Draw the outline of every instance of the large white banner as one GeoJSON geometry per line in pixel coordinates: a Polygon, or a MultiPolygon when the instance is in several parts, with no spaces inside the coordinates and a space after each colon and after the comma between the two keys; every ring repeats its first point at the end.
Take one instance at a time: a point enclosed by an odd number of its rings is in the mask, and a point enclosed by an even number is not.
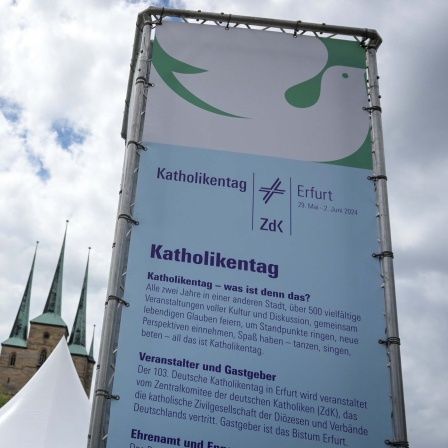
{"type": "Polygon", "coordinates": [[[133,229],[128,264],[125,297],[131,304],[122,315],[114,389],[121,399],[112,403],[107,447],[162,447],[167,445],[202,448],[330,447],[335,446],[378,448],[391,434],[389,384],[385,348],[377,342],[384,334],[383,295],[378,261],[371,254],[378,251],[375,198],[372,181],[367,180],[372,165],[365,77],[365,51],[355,42],[235,28],[165,22],[156,29],[143,141],[148,151],[141,154],[134,217],[140,224],[133,229]]]}

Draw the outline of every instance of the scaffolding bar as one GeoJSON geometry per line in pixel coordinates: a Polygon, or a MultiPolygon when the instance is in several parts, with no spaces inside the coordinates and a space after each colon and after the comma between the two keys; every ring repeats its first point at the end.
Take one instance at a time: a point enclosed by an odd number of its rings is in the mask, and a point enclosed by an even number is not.
{"type": "MultiPolygon", "coordinates": [[[[141,146],[139,143],[141,138],[146,100],[147,81],[149,74],[149,65],[151,54],[151,26],[148,22],[139,33],[139,53],[135,60],[136,66],[131,72],[134,86],[133,94],[129,96],[129,107],[130,119],[127,133],[129,137],[126,149],[114,241],[115,241],[111,263],[107,296],[122,299],[124,290],[131,230],[136,221],[119,218],[123,216],[133,216],[133,209],[141,146]]],[[[108,424],[112,393],[113,380],[121,313],[123,302],[119,300],[108,300],[105,307],[97,374],[87,446],[91,448],[102,448],[107,446],[107,440],[108,424]]]]}
{"type": "Polygon", "coordinates": [[[408,446],[405,413],[400,350],[399,337],[396,301],[393,262],[388,199],[382,124],[382,114],[379,90],[379,80],[375,48],[367,48],[368,75],[371,106],[372,145],[379,225],[380,242],[381,252],[384,256],[379,257],[382,271],[386,314],[386,325],[387,341],[395,341],[386,344],[390,366],[392,411],[392,417],[394,433],[394,441],[403,444],[400,446],[408,446]]]}

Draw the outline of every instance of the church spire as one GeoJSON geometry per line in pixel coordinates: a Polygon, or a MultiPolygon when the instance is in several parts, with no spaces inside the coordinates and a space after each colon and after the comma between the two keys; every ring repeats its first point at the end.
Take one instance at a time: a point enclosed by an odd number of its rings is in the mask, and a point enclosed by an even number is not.
{"type": "Polygon", "coordinates": [[[58,262],[52,283],[44,309],[43,314],[32,320],[31,322],[34,323],[57,326],[67,327],[61,316],[62,292],[63,270],[65,246],[68,222],[68,220],[65,222],[67,223],[62,246],[58,262]]]}
{"type": "Polygon", "coordinates": [[[70,354],[87,356],[86,345],[86,316],[87,294],[88,274],[90,251],[90,246],[85,273],[78,307],[68,345],[69,345],[70,354]]]}
{"type": "Polygon", "coordinates": [[[26,286],[18,312],[9,338],[1,344],[4,345],[23,347],[27,347],[27,339],[29,315],[31,293],[35,262],[37,251],[38,242],[36,242],[36,247],[30,272],[26,286]]]}

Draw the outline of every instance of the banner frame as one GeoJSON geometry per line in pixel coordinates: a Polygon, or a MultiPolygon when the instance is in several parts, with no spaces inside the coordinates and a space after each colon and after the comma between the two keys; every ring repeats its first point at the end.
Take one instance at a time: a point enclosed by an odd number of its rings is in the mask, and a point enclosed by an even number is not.
{"type": "Polygon", "coordinates": [[[140,151],[145,150],[141,143],[151,60],[151,35],[155,27],[162,24],[164,17],[180,18],[184,21],[203,24],[208,22],[227,28],[241,26],[251,29],[255,27],[264,30],[276,29],[294,35],[310,33],[319,37],[351,36],[366,49],[368,81],[368,91],[371,107],[367,108],[371,119],[372,153],[374,165],[374,174],[371,178],[375,185],[378,213],[379,233],[381,252],[373,255],[379,259],[383,279],[386,316],[386,341],[378,341],[385,344],[390,364],[390,379],[394,441],[385,440],[386,445],[408,447],[407,437],[397,313],[391,237],[383,138],[376,52],[383,41],[376,30],[284,20],[278,20],[219,13],[214,13],[157,7],[149,7],[138,15],[121,134],[126,143],[126,148],[108,286],[99,358],[88,439],[88,448],[105,448],[107,444],[110,404],[110,400],[120,398],[112,394],[114,371],[122,307],[129,305],[123,297],[125,285],[128,253],[132,227],[139,224],[132,217],[139,162],[140,151]]]}

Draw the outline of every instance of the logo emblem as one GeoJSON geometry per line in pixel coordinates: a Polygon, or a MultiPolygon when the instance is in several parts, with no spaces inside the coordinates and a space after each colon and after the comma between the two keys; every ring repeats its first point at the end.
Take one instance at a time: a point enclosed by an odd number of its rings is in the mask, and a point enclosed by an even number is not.
{"type": "Polygon", "coordinates": [[[263,200],[265,204],[267,204],[274,194],[284,194],[285,190],[279,188],[281,184],[281,182],[279,178],[277,178],[274,182],[271,187],[262,187],[258,190],[261,192],[264,192],[263,200]]]}

